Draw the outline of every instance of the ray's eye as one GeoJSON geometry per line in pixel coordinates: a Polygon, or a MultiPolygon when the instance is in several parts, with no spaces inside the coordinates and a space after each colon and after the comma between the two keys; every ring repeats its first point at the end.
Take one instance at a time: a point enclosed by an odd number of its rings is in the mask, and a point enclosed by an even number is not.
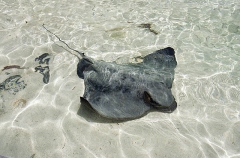
{"type": "Polygon", "coordinates": [[[159,106],[151,97],[149,93],[145,91],[144,92],[143,97],[145,102],[155,107],[155,106],[159,106]]]}
{"type": "Polygon", "coordinates": [[[144,91],[144,101],[148,103],[151,103],[152,101],[152,99],[148,92],[144,91]]]}
{"type": "Polygon", "coordinates": [[[143,97],[145,102],[148,104],[150,104],[152,106],[157,108],[162,107],[162,106],[153,100],[148,92],[144,91],[143,97]]]}

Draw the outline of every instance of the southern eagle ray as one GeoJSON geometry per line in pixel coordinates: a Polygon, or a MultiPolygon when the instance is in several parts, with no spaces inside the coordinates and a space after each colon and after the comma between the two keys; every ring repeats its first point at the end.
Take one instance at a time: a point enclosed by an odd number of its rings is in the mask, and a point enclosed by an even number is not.
{"type": "Polygon", "coordinates": [[[174,78],[174,70],[177,65],[174,48],[169,47],[158,50],[144,57],[142,62],[138,63],[120,64],[113,62],[107,62],[100,60],[95,60],[87,56],[83,53],[71,48],[56,35],[47,29],[43,24],[44,29],[56,37],[61,42],[67,46],[69,52],[78,57],[79,61],[77,68],[77,75],[84,80],[85,88],[84,94],[81,98],[87,101],[91,107],[93,109],[102,116],[108,118],[118,120],[134,119],[142,116],[153,110],[169,113],[173,112],[177,108],[177,104],[173,95],[172,94],[171,89],[174,78]]]}

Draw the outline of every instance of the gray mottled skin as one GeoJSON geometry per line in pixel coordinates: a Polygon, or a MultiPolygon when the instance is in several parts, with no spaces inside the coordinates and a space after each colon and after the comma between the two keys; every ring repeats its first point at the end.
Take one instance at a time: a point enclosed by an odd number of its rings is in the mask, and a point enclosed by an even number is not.
{"type": "Polygon", "coordinates": [[[77,73],[80,78],[84,79],[85,87],[83,98],[89,102],[93,109],[97,111],[102,116],[113,119],[132,119],[141,117],[149,111],[153,109],[163,112],[171,112],[176,109],[177,105],[171,91],[172,84],[174,77],[174,69],[177,64],[175,57],[175,51],[169,47],[158,51],[157,51],[144,57],[142,63],[123,65],[101,61],[94,61],[93,59],[83,56],[78,65],[77,73]]]}

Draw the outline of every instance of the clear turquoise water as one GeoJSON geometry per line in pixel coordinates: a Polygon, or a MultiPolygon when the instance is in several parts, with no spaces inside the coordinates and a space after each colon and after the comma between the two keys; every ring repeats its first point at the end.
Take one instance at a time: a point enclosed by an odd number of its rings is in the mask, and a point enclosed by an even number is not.
{"type": "Polygon", "coordinates": [[[117,1],[112,0],[100,1],[37,1],[33,0],[29,1],[1,0],[0,5],[0,69],[10,65],[18,65],[21,69],[15,69],[0,70],[0,83],[4,82],[9,76],[21,75],[22,86],[26,84],[26,88],[18,88],[18,85],[8,85],[17,87],[15,92],[11,90],[0,90],[0,155],[11,157],[29,157],[34,155],[34,158],[51,157],[151,157],[207,157],[211,158],[223,157],[240,158],[240,63],[240,2],[236,0],[229,1],[225,0],[185,0],[133,1],[129,0],[117,1]],[[96,60],[115,61],[122,63],[133,62],[135,57],[144,56],[158,49],[170,46],[175,49],[178,65],[175,71],[175,78],[172,90],[178,104],[177,110],[170,114],[153,112],[142,118],[122,123],[104,123],[94,114],[88,111],[82,115],[77,114],[80,104],[79,97],[83,94],[84,86],[83,81],[77,77],[76,70],[78,59],[57,45],[57,40],[48,34],[42,27],[43,22],[52,32],[57,34],[73,48],[82,51],[96,60]],[[42,80],[43,76],[33,69],[40,64],[34,59],[44,53],[50,53],[50,79],[48,84],[44,84],[42,80]],[[144,23],[152,24],[152,29],[158,34],[137,26],[144,23]]]}

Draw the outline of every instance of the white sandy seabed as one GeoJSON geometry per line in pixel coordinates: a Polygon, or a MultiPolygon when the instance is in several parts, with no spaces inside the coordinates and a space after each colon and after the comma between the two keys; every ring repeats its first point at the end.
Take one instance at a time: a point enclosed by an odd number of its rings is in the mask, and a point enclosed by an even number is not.
{"type": "Polygon", "coordinates": [[[207,157],[211,158],[226,157],[236,158],[240,156],[240,35],[240,4],[238,0],[233,1],[221,0],[167,0],[152,0],[138,1],[128,0],[84,1],[74,0],[70,2],[63,0],[61,2],[49,0],[40,1],[30,0],[0,0],[0,81],[1,85],[0,90],[0,155],[7,157],[22,158],[60,158],[99,157],[115,158],[124,157],[159,158],[163,157],[200,158],[207,157]],[[84,90],[84,83],[76,74],[78,59],[59,46],[56,38],[52,38],[42,26],[43,22],[52,32],[57,34],[72,47],[83,52],[96,60],[115,61],[122,63],[128,63],[133,61],[135,57],[144,56],[158,49],[170,46],[175,49],[178,65],[175,71],[175,78],[172,90],[178,104],[177,110],[170,114],[152,112],[142,118],[126,122],[116,123],[102,119],[95,113],[88,109],[81,109],[80,97],[84,90]],[[48,84],[43,83],[43,75],[34,71],[37,66],[45,67],[49,65],[50,79],[48,84]],[[34,59],[45,53],[49,54],[49,64],[41,64],[34,59]],[[147,23],[151,24],[151,30],[137,26],[147,23]],[[3,70],[5,66],[16,65],[12,68],[3,70]],[[15,76],[15,78],[7,80],[10,76],[15,76]]]}

